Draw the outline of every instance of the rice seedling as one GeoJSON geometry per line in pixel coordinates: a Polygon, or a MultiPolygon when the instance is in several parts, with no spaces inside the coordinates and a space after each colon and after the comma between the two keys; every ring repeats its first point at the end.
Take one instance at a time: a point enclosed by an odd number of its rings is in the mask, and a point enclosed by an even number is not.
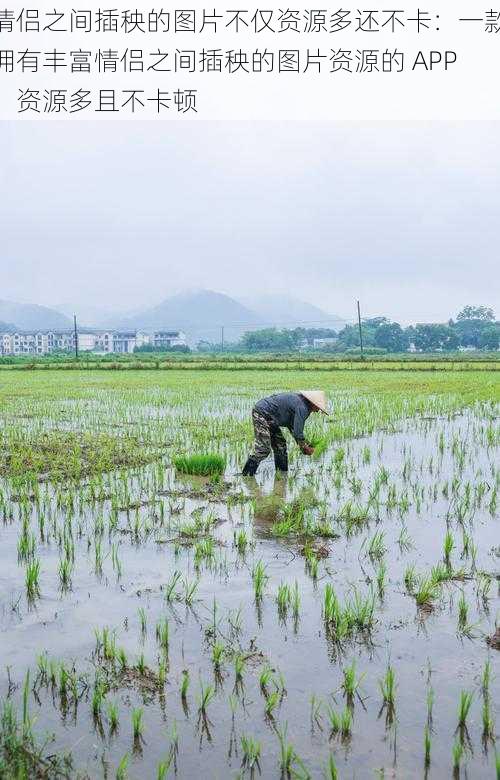
{"type": "Polygon", "coordinates": [[[274,676],[273,670],[269,666],[265,666],[262,670],[260,674],[259,681],[260,687],[263,693],[265,693],[268,687],[273,680],[274,676]]]}
{"type": "Polygon", "coordinates": [[[173,464],[180,473],[198,476],[219,476],[223,474],[226,466],[225,459],[220,455],[212,453],[200,454],[185,456],[173,457],[173,464]]]}
{"type": "Polygon", "coordinates": [[[415,591],[418,581],[416,570],[416,565],[412,564],[406,567],[404,575],[404,580],[405,586],[409,594],[413,595],[415,591]]]}
{"type": "Polygon", "coordinates": [[[73,568],[73,564],[71,560],[65,558],[60,560],[58,570],[60,582],[63,589],[68,589],[71,585],[71,580],[73,568]]]}
{"type": "Polygon", "coordinates": [[[330,752],[327,764],[324,771],[324,775],[327,780],[338,780],[338,773],[334,757],[330,752]]]}
{"type": "Polygon", "coordinates": [[[189,688],[190,680],[189,670],[185,669],[182,673],[181,686],[181,697],[184,702],[187,697],[187,693],[189,688]]]}
{"type": "Polygon", "coordinates": [[[252,577],[254,589],[255,597],[256,601],[260,601],[262,598],[264,592],[265,586],[269,578],[266,572],[266,568],[261,559],[254,566],[252,570],[252,577]]]}
{"type": "Polygon", "coordinates": [[[383,699],[383,704],[388,706],[389,708],[393,709],[395,705],[395,697],[396,685],[394,668],[390,665],[388,665],[385,675],[379,682],[379,686],[383,699]]]}
{"type": "Polygon", "coordinates": [[[223,662],[226,650],[224,645],[220,642],[216,642],[212,648],[212,660],[214,667],[215,671],[220,671],[221,666],[223,662]]]}
{"type": "Polygon", "coordinates": [[[134,741],[140,741],[143,737],[144,726],[143,725],[143,716],[144,712],[142,708],[138,707],[133,709],[131,713],[132,726],[133,734],[134,741]]]}
{"type": "Polygon", "coordinates": [[[424,764],[427,769],[430,765],[431,759],[431,750],[432,740],[430,730],[427,723],[424,728],[424,764]]]}
{"type": "Polygon", "coordinates": [[[368,553],[369,557],[377,559],[382,558],[386,550],[384,541],[385,537],[385,533],[382,531],[377,531],[369,541],[368,544],[368,553]]]}
{"type": "Polygon", "coordinates": [[[145,660],[144,653],[141,653],[138,659],[137,665],[137,669],[140,674],[144,676],[146,669],[146,664],[145,660]]]}
{"type": "Polygon", "coordinates": [[[193,603],[199,584],[199,579],[190,581],[186,578],[183,579],[184,596],[184,600],[185,604],[189,606],[193,603]]]}
{"type": "Polygon", "coordinates": [[[460,598],[458,604],[458,630],[464,632],[468,625],[469,608],[467,603],[463,592],[461,592],[460,598]]]}
{"type": "Polygon", "coordinates": [[[234,543],[240,555],[244,555],[246,551],[248,544],[248,539],[246,531],[244,529],[240,529],[239,531],[234,533],[234,543]]]}
{"type": "Polygon", "coordinates": [[[385,593],[386,583],[387,567],[385,563],[381,563],[377,571],[376,579],[378,595],[382,599],[385,593]]]}
{"type": "Polygon", "coordinates": [[[298,582],[295,581],[292,591],[291,597],[292,605],[292,613],[296,624],[299,618],[300,614],[301,599],[298,582]]]}
{"type": "Polygon", "coordinates": [[[427,723],[430,727],[432,725],[433,717],[434,695],[434,691],[432,687],[429,687],[427,691],[426,701],[427,705],[427,723]]]}
{"type": "Polygon", "coordinates": [[[482,675],[482,686],[483,696],[486,698],[489,694],[489,689],[491,677],[491,662],[489,658],[485,662],[482,675]]]}
{"type": "Polygon", "coordinates": [[[321,722],[322,718],[321,713],[323,704],[322,700],[318,699],[314,693],[310,698],[311,709],[310,716],[312,724],[316,723],[321,729],[321,722]]]}
{"type": "Polygon", "coordinates": [[[279,705],[281,698],[279,691],[272,691],[266,696],[265,705],[265,713],[267,717],[271,718],[273,717],[273,713],[277,706],[279,705]]]}
{"type": "Polygon", "coordinates": [[[112,733],[116,731],[118,727],[119,723],[119,712],[117,704],[114,702],[109,702],[107,706],[107,713],[109,724],[110,732],[112,733]]]}
{"type": "Polygon", "coordinates": [[[100,721],[101,717],[101,710],[105,698],[106,688],[104,682],[98,673],[96,673],[92,698],[92,712],[95,721],[100,721]]]}
{"type": "Polygon", "coordinates": [[[466,728],[467,723],[467,719],[469,714],[473,699],[473,694],[474,693],[462,690],[460,694],[458,714],[458,728],[462,730],[466,728]]]}
{"type": "Polygon", "coordinates": [[[171,753],[166,760],[162,761],[158,764],[157,773],[157,780],[164,780],[167,776],[171,766],[173,758],[173,756],[171,753]]]}
{"type": "Polygon", "coordinates": [[[358,678],[356,672],[356,665],[354,659],[350,666],[343,668],[343,681],[341,686],[348,701],[348,702],[352,702],[361,682],[363,675],[358,678]]]}
{"type": "Polygon", "coordinates": [[[259,761],[261,754],[261,743],[249,736],[242,735],[241,740],[241,747],[243,756],[242,759],[242,767],[243,767],[251,771],[256,768],[260,771],[259,761]]]}
{"type": "Polygon", "coordinates": [[[241,682],[243,678],[243,674],[245,669],[245,657],[242,653],[237,653],[234,658],[234,662],[235,678],[236,682],[241,682]]]}
{"type": "Polygon", "coordinates": [[[39,583],[40,569],[40,563],[38,559],[28,561],[26,568],[26,578],[25,576],[26,591],[28,600],[33,600],[40,595],[39,583]]]}
{"type": "Polygon", "coordinates": [[[291,600],[291,590],[289,585],[285,583],[280,583],[277,594],[276,600],[278,607],[278,613],[282,619],[285,617],[291,600]]]}
{"type": "Polygon", "coordinates": [[[287,735],[288,725],[286,722],[281,729],[277,728],[277,733],[280,746],[280,766],[282,774],[289,777],[292,773],[294,766],[298,759],[297,754],[292,744],[287,741],[287,735]]]}
{"type": "Polygon", "coordinates": [[[404,550],[407,551],[413,547],[413,541],[408,531],[407,527],[404,524],[401,528],[400,533],[398,537],[398,544],[402,552],[404,550]]]}
{"type": "Polygon", "coordinates": [[[175,571],[165,587],[165,598],[167,602],[175,601],[178,597],[178,593],[176,589],[178,583],[182,576],[179,571],[175,571]]]}
{"type": "Polygon", "coordinates": [[[417,606],[423,608],[432,609],[434,600],[439,596],[439,583],[430,577],[420,577],[417,582],[417,588],[414,594],[417,606]]]}
{"type": "Polygon", "coordinates": [[[163,650],[165,654],[168,654],[169,646],[169,625],[168,620],[165,618],[159,620],[156,625],[155,633],[157,642],[163,650]]]}
{"type": "Polygon", "coordinates": [[[494,739],[495,731],[495,726],[490,706],[489,698],[485,698],[483,702],[482,712],[483,740],[485,742],[489,739],[494,739]]]}
{"type": "Polygon", "coordinates": [[[126,780],[129,761],[129,755],[125,754],[120,761],[117,768],[116,776],[116,780],[126,780]]]}
{"type": "Polygon", "coordinates": [[[142,634],[146,634],[147,630],[147,616],[144,608],[140,607],[138,610],[138,614],[140,623],[140,629],[142,634]]]}
{"type": "Polygon", "coordinates": [[[117,652],[117,656],[121,671],[125,671],[127,667],[127,661],[128,661],[127,657],[126,652],[123,648],[119,648],[117,652]]]}
{"type": "Polygon", "coordinates": [[[455,546],[455,542],[453,536],[449,530],[448,530],[445,535],[443,546],[444,559],[447,566],[450,567],[451,558],[451,554],[455,546]]]}
{"type": "Polygon", "coordinates": [[[210,684],[204,685],[202,681],[200,681],[200,693],[198,697],[199,712],[203,715],[206,715],[207,708],[215,696],[215,688],[210,684]]]}
{"type": "Polygon", "coordinates": [[[457,739],[454,744],[452,748],[452,756],[453,768],[454,776],[458,777],[460,773],[460,767],[463,756],[464,750],[463,745],[461,741],[457,739]]]}
{"type": "Polygon", "coordinates": [[[313,457],[318,460],[324,454],[328,447],[328,439],[325,437],[318,437],[316,438],[312,438],[310,442],[311,445],[314,449],[313,457]]]}

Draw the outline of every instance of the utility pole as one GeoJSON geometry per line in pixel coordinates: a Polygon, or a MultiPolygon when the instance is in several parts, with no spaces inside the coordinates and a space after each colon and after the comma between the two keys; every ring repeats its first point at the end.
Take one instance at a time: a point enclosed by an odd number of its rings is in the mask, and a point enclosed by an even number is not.
{"type": "Polygon", "coordinates": [[[224,352],[224,326],[221,326],[221,352],[224,352]]]}
{"type": "Polygon", "coordinates": [[[77,326],[77,322],[76,313],[74,316],[74,335],[75,353],[75,357],[77,360],[79,356],[78,347],[78,337],[77,326]]]}
{"type": "Polygon", "coordinates": [[[362,361],[364,358],[363,340],[362,333],[361,317],[360,312],[360,304],[358,299],[357,304],[358,319],[359,333],[360,342],[361,356],[362,361]]]}

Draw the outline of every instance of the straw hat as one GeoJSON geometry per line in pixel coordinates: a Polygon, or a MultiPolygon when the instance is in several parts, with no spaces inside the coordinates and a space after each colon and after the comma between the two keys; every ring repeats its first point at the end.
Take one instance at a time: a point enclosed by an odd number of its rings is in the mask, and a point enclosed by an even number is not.
{"type": "Polygon", "coordinates": [[[300,391],[300,394],[321,411],[326,414],[329,414],[326,408],[327,404],[326,396],[324,392],[320,390],[307,390],[305,391],[300,391]]]}

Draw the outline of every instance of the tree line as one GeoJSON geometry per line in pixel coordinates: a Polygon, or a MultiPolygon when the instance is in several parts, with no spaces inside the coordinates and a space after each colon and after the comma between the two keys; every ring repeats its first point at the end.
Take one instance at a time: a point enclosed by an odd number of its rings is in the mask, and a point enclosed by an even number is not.
{"type": "MultiPolygon", "coordinates": [[[[500,323],[496,321],[493,310],[484,306],[466,306],[457,315],[455,319],[451,319],[446,323],[425,323],[412,325],[405,327],[383,316],[363,319],[361,325],[364,351],[372,354],[380,352],[395,353],[402,353],[410,350],[420,352],[451,352],[463,348],[469,348],[490,351],[498,350],[500,342],[500,323]]],[[[246,332],[239,343],[229,346],[228,350],[251,352],[290,352],[314,347],[316,339],[328,339],[330,342],[319,348],[324,351],[342,353],[360,351],[360,336],[358,324],[348,324],[338,331],[326,328],[269,328],[246,332]]]]}

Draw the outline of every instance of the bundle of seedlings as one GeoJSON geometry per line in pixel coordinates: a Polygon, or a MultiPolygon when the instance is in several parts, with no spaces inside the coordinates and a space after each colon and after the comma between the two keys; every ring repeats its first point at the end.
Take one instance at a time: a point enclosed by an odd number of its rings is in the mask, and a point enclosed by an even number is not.
{"type": "Polygon", "coordinates": [[[226,466],[226,462],[224,457],[218,454],[211,453],[203,454],[178,456],[173,458],[173,463],[178,472],[185,474],[196,476],[221,476],[224,472],[226,466]]]}

